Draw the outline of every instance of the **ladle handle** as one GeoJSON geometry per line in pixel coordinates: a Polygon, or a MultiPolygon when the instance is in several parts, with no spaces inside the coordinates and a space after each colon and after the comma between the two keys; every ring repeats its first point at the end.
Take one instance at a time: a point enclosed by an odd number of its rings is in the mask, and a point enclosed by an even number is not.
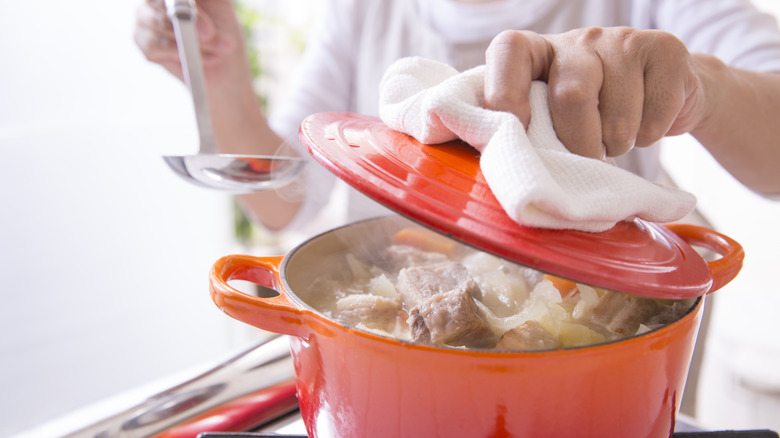
{"type": "Polygon", "coordinates": [[[184,81],[191,92],[200,139],[200,154],[213,154],[217,152],[215,144],[205,83],[200,50],[195,25],[197,14],[197,9],[194,0],[166,0],[166,7],[168,14],[172,21],[181,62],[184,81]]]}
{"type": "Polygon", "coordinates": [[[688,224],[668,224],[665,226],[690,245],[703,247],[718,253],[721,257],[707,262],[711,271],[713,280],[712,285],[707,293],[716,291],[735,278],[742,268],[744,257],[744,251],[741,245],[729,237],[705,227],[688,224]]]}
{"type": "Polygon", "coordinates": [[[308,334],[309,318],[304,310],[289,299],[281,285],[279,267],[284,257],[255,257],[244,255],[229,255],[219,259],[212,267],[209,277],[211,297],[215,304],[224,312],[235,319],[267,331],[305,338],[308,334]],[[237,290],[227,283],[232,280],[245,280],[277,291],[280,295],[269,298],[253,296],[237,290]]]}

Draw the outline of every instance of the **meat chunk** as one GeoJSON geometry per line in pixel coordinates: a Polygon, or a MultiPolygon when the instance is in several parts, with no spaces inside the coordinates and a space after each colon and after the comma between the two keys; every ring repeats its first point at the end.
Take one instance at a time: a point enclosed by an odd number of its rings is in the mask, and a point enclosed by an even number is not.
{"type": "Polygon", "coordinates": [[[653,328],[667,325],[679,319],[690,309],[692,302],[688,301],[678,301],[665,305],[659,304],[658,313],[652,316],[648,321],[644,323],[648,327],[653,328]]]}
{"type": "Polygon", "coordinates": [[[480,296],[481,293],[477,284],[469,274],[466,268],[458,263],[442,263],[434,265],[403,268],[399,273],[396,288],[401,295],[407,307],[413,307],[438,294],[453,291],[463,291],[473,296],[480,296]]]}
{"type": "Polygon", "coordinates": [[[622,337],[635,335],[641,324],[648,324],[653,318],[666,311],[665,306],[649,298],[625,295],[609,291],[601,297],[593,308],[592,315],[593,321],[603,325],[611,332],[622,337]]]}
{"type": "Polygon", "coordinates": [[[336,306],[339,321],[349,325],[355,326],[361,323],[367,327],[392,332],[396,325],[396,319],[399,313],[402,309],[399,301],[385,297],[368,294],[354,294],[343,297],[337,301],[336,306]]]}
{"type": "Polygon", "coordinates": [[[519,326],[509,330],[504,333],[495,347],[499,349],[520,350],[536,350],[552,349],[560,347],[558,339],[545,329],[542,324],[535,320],[529,320],[519,326]]]}
{"type": "Polygon", "coordinates": [[[471,294],[466,289],[456,289],[452,291],[436,294],[410,309],[408,322],[413,340],[419,342],[476,348],[483,348],[492,347],[495,343],[495,335],[484,319],[471,294]]]}
{"type": "Polygon", "coordinates": [[[624,295],[608,291],[598,298],[591,312],[591,319],[595,322],[602,325],[607,325],[618,312],[628,305],[628,297],[624,295]]]}

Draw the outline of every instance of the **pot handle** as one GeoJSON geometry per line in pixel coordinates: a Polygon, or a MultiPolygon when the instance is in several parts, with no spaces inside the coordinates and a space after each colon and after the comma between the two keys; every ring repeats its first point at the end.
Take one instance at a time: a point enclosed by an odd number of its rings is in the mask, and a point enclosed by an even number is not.
{"type": "Polygon", "coordinates": [[[712,285],[707,293],[711,293],[719,289],[734,279],[742,268],[744,257],[744,250],[739,243],[727,236],[705,227],[688,224],[675,224],[666,224],[666,227],[690,245],[703,247],[711,250],[721,255],[718,259],[707,261],[713,278],[712,285]]]}
{"type": "Polygon", "coordinates": [[[212,267],[209,275],[210,293],[213,301],[223,312],[235,319],[267,331],[300,337],[307,336],[306,314],[288,298],[281,285],[279,268],[284,256],[268,257],[255,257],[244,255],[229,255],[219,259],[212,267]],[[245,280],[274,290],[280,294],[269,298],[263,298],[247,294],[236,289],[227,283],[231,280],[245,280]]]}

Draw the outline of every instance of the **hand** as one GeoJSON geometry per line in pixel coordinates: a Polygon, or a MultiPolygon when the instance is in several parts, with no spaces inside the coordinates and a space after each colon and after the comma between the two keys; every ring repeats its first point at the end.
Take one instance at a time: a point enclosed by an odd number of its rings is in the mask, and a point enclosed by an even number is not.
{"type": "MultiPolygon", "coordinates": [[[[238,22],[231,0],[203,0],[197,2],[198,10],[196,25],[211,108],[211,117],[218,149],[222,152],[243,155],[272,155],[279,152],[278,148],[282,141],[269,127],[253,90],[251,73],[246,54],[242,29],[238,22]]],[[[160,64],[179,79],[183,79],[182,70],[172,24],[167,15],[164,0],[146,0],[138,9],[135,33],[135,41],[148,60],[160,64]]],[[[300,200],[287,199],[276,191],[271,190],[238,196],[238,201],[250,212],[249,216],[269,229],[280,229],[291,221],[300,207],[300,200]]],[[[294,155],[292,151],[285,152],[294,155]]]]}
{"type": "MultiPolygon", "coordinates": [[[[244,57],[244,44],[241,29],[238,23],[231,0],[197,1],[197,15],[196,26],[206,80],[228,76],[232,57],[244,57]]],[[[149,61],[159,64],[179,79],[183,79],[182,71],[172,23],[167,13],[164,0],[145,0],[137,11],[134,39],[144,55],[149,61]]]]}
{"type": "Polygon", "coordinates": [[[667,32],[626,28],[587,28],[556,35],[543,35],[521,31],[505,31],[493,40],[486,53],[485,99],[487,108],[514,113],[527,127],[530,120],[528,96],[531,81],[539,79],[548,83],[549,103],[554,126],[559,139],[574,153],[593,158],[622,155],[632,148],[652,145],[666,135],[676,135],[691,131],[704,116],[704,93],[690,53],[680,40],[667,32]]]}

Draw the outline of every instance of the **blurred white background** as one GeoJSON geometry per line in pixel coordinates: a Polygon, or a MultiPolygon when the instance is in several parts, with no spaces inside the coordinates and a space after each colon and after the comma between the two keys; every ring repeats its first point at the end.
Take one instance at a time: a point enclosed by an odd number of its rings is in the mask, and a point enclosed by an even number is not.
{"type": "MultiPolygon", "coordinates": [[[[132,31],[137,0],[48,2],[5,2],[0,19],[0,180],[0,281],[3,298],[0,315],[0,436],[14,435],[126,391],[213,360],[249,342],[252,332],[219,312],[208,297],[206,275],[211,264],[222,255],[241,250],[234,241],[231,197],[197,188],[177,179],[164,165],[161,155],[191,153],[198,147],[191,105],[185,87],[158,67],[148,64],[132,42],[132,31]]],[[[780,299],[777,283],[780,206],[745,191],[704,154],[699,146],[682,137],[665,149],[664,159],[676,180],[699,197],[701,208],[719,230],[743,243],[747,256],[743,274],[718,294],[708,341],[698,419],[710,427],[780,429],[780,343],[775,322],[780,299]]],[[[777,0],[755,2],[780,15],[777,0]]]]}
{"type": "Polygon", "coordinates": [[[81,1],[5,2],[0,20],[0,150],[0,203],[3,212],[0,221],[0,389],[0,437],[38,425],[117,393],[210,360],[242,342],[240,327],[216,308],[208,297],[207,272],[214,260],[234,250],[231,197],[191,186],[175,177],[160,158],[163,154],[193,153],[197,146],[192,107],[183,84],[146,62],[132,41],[136,1],[81,1]]]}

